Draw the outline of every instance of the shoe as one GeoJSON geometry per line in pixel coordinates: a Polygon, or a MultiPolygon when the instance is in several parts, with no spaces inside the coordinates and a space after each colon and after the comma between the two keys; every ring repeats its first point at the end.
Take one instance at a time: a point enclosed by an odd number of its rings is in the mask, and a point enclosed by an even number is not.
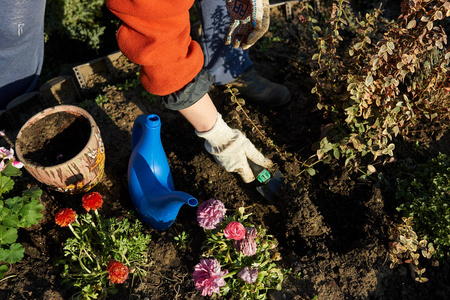
{"type": "Polygon", "coordinates": [[[231,82],[230,81],[231,86],[237,88],[241,96],[246,100],[251,103],[268,107],[276,107],[281,106],[289,102],[291,98],[291,94],[288,88],[282,85],[270,81],[258,75],[254,67],[252,65],[241,74],[241,75],[231,82]]]}

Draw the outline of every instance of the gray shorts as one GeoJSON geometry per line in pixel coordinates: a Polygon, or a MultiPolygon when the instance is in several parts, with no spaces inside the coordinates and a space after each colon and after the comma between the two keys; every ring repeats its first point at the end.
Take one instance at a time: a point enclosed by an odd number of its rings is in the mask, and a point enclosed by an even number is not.
{"type": "Polygon", "coordinates": [[[187,108],[194,104],[199,100],[207,93],[208,93],[211,87],[214,82],[214,77],[206,71],[202,69],[193,80],[181,89],[171,94],[161,97],[164,104],[168,109],[173,110],[179,110],[187,108]]]}

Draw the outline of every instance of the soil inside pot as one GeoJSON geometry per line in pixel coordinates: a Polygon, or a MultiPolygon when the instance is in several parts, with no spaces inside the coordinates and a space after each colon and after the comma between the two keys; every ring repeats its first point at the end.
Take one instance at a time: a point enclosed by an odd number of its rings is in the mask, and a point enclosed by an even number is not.
{"type": "Polygon", "coordinates": [[[38,121],[34,124],[23,131],[22,138],[19,142],[23,153],[24,158],[38,165],[45,167],[51,166],[63,163],[71,159],[81,152],[89,140],[91,129],[89,122],[85,117],[72,114],[68,112],[57,112],[46,117],[38,121]]]}

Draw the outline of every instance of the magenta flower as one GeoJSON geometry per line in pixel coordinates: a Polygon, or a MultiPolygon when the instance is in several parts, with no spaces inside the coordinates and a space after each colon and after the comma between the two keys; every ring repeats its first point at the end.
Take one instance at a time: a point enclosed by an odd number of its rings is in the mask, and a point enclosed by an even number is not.
{"type": "Polygon", "coordinates": [[[250,270],[248,266],[245,267],[245,268],[240,271],[237,275],[239,277],[244,281],[249,284],[250,284],[254,283],[257,279],[259,271],[258,268],[254,268],[250,270]]]}
{"type": "Polygon", "coordinates": [[[197,219],[199,226],[203,228],[208,230],[215,229],[217,225],[221,223],[224,216],[226,212],[226,209],[223,203],[219,200],[213,199],[209,199],[201,204],[198,208],[197,213],[197,219]]]}
{"type": "Polygon", "coordinates": [[[13,161],[12,164],[14,167],[19,169],[23,167],[25,165],[21,162],[17,161],[13,161]]]}
{"type": "Polygon", "coordinates": [[[4,170],[7,165],[10,161],[14,167],[19,168],[19,169],[23,167],[23,163],[20,162],[15,160],[14,155],[14,151],[11,147],[10,151],[3,147],[0,147],[0,171],[4,170]],[[8,163],[5,163],[5,160],[8,160],[8,163]]]}
{"type": "Polygon", "coordinates": [[[221,271],[220,262],[216,259],[201,259],[199,263],[194,267],[193,279],[197,290],[199,290],[202,292],[202,296],[210,296],[214,293],[220,293],[220,287],[225,286],[226,284],[224,279],[222,276],[228,274],[228,270],[221,271]]]}
{"type": "Polygon", "coordinates": [[[257,236],[257,232],[256,228],[252,227],[247,227],[245,237],[242,239],[234,242],[234,246],[235,248],[246,256],[251,256],[255,254],[256,254],[257,249],[257,245],[255,240],[257,236]]]}
{"type": "Polygon", "coordinates": [[[1,158],[5,158],[6,154],[8,150],[6,148],[2,147],[0,147],[0,156],[1,158]]]}
{"type": "Polygon", "coordinates": [[[7,148],[1,147],[0,148],[0,155],[1,155],[3,159],[13,160],[14,158],[14,150],[12,148],[9,150],[5,149],[7,148]]]}
{"type": "Polygon", "coordinates": [[[239,222],[235,221],[233,221],[228,224],[224,230],[224,234],[227,239],[230,239],[239,240],[243,239],[246,233],[245,227],[239,222]]]}

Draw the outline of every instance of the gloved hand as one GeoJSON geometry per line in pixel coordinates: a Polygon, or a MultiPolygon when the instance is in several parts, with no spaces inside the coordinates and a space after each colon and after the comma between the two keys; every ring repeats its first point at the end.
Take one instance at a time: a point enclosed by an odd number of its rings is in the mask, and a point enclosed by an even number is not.
{"type": "Polygon", "coordinates": [[[226,41],[226,45],[233,43],[234,48],[238,48],[240,46],[245,50],[249,48],[260,38],[266,33],[269,27],[270,19],[270,7],[269,0],[226,0],[226,7],[231,19],[229,30],[226,41]]]}
{"type": "Polygon", "coordinates": [[[238,129],[232,129],[224,122],[220,113],[218,113],[217,121],[212,129],[206,132],[200,132],[196,131],[196,135],[205,139],[205,147],[208,152],[213,155],[217,163],[223,167],[229,172],[237,172],[242,178],[244,182],[249,183],[255,179],[254,175],[248,163],[248,159],[261,166],[267,168],[271,167],[273,163],[270,159],[265,158],[245,136],[238,129]]]}

